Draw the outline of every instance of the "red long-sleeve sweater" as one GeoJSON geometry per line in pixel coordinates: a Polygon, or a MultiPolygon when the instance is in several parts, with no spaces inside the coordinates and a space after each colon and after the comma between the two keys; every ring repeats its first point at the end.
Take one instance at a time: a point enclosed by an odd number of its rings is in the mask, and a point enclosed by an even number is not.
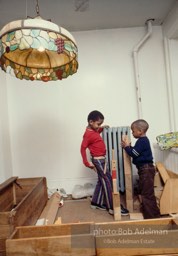
{"type": "Polygon", "coordinates": [[[105,156],[106,154],[106,149],[105,144],[100,134],[103,130],[103,128],[98,129],[97,131],[92,129],[86,128],[86,130],[83,136],[83,140],[81,144],[81,153],[84,165],[88,167],[90,166],[90,165],[87,159],[86,149],[88,148],[90,152],[91,156],[96,157],[101,156],[105,156]]]}

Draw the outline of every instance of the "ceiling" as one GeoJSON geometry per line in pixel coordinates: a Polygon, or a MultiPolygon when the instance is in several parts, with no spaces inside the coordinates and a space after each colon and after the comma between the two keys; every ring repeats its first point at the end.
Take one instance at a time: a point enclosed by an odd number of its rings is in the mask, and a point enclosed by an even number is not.
{"type": "Polygon", "coordinates": [[[118,28],[135,27],[144,26],[146,21],[149,19],[155,19],[153,25],[161,25],[170,11],[178,0],[0,0],[0,29],[6,24],[13,20],[26,19],[27,16],[33,17],[37,16],[36,7],[39,7],[40,16],[45,19],[49,19],[53,22],[65,28],[70,31],[81,31],[105,29],[118,28]]]}

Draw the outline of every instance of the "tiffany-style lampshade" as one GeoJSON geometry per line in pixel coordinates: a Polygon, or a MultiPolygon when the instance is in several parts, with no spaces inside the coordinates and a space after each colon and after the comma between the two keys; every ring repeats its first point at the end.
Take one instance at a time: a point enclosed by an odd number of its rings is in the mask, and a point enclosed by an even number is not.
{"type": "Polygon", "coordinates": [[[40,80],[45,82],[50,81],[61,80],[77,72],[78,66],[77,55],[78,57],[78,51],[75,40],[71,34],[65,29],[49,21],[42,19],[39,15],[38,17],[23,20],[19,20],[11,22],[4,26],[0,32],[0,66],[5,72],[15,76],[20,79],[32,80],[40,80]]]}

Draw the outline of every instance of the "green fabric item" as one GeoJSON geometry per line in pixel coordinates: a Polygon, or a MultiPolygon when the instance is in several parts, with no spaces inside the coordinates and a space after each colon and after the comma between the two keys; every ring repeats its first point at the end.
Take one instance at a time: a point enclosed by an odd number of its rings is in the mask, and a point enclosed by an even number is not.
{"type": "Polygon", "coordinates": [[[174,147],[178,147],[178,132],[172,132],[164,134],[163,134],[156,137],[157,142],[161,149],[162,150],[166,150],[174,147]]]}

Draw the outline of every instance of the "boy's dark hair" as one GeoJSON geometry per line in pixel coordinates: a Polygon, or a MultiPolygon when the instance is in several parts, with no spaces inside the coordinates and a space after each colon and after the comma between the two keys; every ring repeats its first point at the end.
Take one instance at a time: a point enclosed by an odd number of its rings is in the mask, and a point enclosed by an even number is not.
{"type": "Polygon", "coordinates": [[[147,123],[148,122],[143,119],[139,119],[135,121],[131,124],[131,127],[134,126],[141,130],[145,132],[148,130],[149,126],[149,124],[147,123]]]}
{"type": "Polygon", "coordinates": [[[98,121],[99,119],[104,120],[104,117],[102,113],[96,110],[95,110],[91,112],[90,112],[87,119],[88,123],[90,120],[94,121],[98,121]]]}

